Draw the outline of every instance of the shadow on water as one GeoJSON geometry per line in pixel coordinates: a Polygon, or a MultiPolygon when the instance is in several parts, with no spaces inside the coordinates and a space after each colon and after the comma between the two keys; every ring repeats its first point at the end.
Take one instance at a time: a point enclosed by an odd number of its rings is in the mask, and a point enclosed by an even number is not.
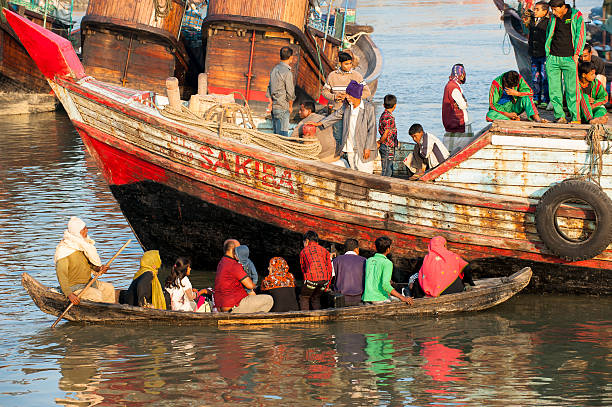
{"type": "MultiPolygon", "coordinates": [[[[421,405],[433,402],[448,405],[487,405],[494,399],[496,404],[547,405],[599,404],[611,400],[609,358],[612,348],[612,325],[609,300],[582,299],[569,304],[565,298],[526,295],[490,311],[436,319],[355,322],[324,325],[231,328],[222,330],[196,327],[125,327],[65,324],[54,330],[47,328],[40,329],[24,341],[21,350],[30,362],[57,360],[57,388],[55,402],[61,405],[151,405],[217,405],[222,403],[270,405],[306,404],[373,405],[421,405]],[[575,322],[588,311],[589,319],[575,322]]],[[[38,373],[34,367],[22,367],[26,380],[38,373]]]]}

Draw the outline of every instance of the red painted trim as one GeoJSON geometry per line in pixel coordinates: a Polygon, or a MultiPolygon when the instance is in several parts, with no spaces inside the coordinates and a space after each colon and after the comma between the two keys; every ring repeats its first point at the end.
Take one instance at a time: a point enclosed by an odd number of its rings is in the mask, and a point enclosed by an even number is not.
{"type": "MultiPolygon", "coordinates": [[[[77,121],[78,130],[87,148],[111,184],[118,180],[122,182],[156,181],[215,205],[295,232],[302,233],[309,229],[318,230],[322,238],[329,241],[341,243],[347,238],[354,237],[362,241],[367,249],[373,249],[374,239],[384,233],[394,241],[394,253],[405,258],[412,258],[425,253],[429,238],[402,233],[385,229],[368,227],[367,217],[355,217],[355,224],[330,219],[328,211],[297,211],[288,201],[286,205],[262,205],[259,199],[251,197],[243,186],[241,190],[229,191],[219,182],[212,183],[207,180],[196,180],[190,175],[180,174],[173,169],[169,171],[151,162],[150,155],[137,148],[128,149],[111,145],[100,139],[107,135],[77,121]]],[[[424,228],[426,233],[441,234],[454,238],[448,242],[448,247],[469,260],[492,257],[511,257],[542,262],[594,268],[611,269],[611,262],[603,260],[589,260],[573,263],[569,263],[555,257],[536,253],[489,247],[465,243],[467,234],[424,228]]]]}
{"type": "MultiPolygon", "coordinates": [[[[243,94],[243,89],[236,89],[220,87],[212,86],[209,85],[208,88],[209,93],[214,94],[219,94],[226,95],[234,93],[239,93],[243,94]]],[[[250,88],[249,97],[248,101],[269,102],[265,92],[257,90],[251,89],[250,88]]]]}
{"type": "Polygon", "coordinates": [[[455,155],[451,157],[432,170],[423,175],[420,179],[422,181],[431,181],[462,163],[479,151],[490,144],[491,138],[490,130],[488,130],[455,155]]]}
{"type": "Polygon", "coordinates": [[[14,30],[20,41],[45,77],[49,79],[53,79],[57,76],[70,76],[79,79],[85,77],[85,73],[82,65],[73,48],[72,44],[64,38],[7,9],[3,9],[3,12],[12,29],[14,30]]]}

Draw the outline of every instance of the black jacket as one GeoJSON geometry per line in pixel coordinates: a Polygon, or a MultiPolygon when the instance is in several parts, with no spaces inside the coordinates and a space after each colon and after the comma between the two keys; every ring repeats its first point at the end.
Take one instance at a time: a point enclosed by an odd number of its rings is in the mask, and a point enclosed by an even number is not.
{"type": "Polygon", "coordinates": [[[545,57],[546,55],[545,47],[547,35],[547,27],[550,22],[550,18],[544,17],[535,25],[535,19],[533,19],[529,27],[529,36],[528,40],[529,50],[529,55],[532,57],[545,57]]]}

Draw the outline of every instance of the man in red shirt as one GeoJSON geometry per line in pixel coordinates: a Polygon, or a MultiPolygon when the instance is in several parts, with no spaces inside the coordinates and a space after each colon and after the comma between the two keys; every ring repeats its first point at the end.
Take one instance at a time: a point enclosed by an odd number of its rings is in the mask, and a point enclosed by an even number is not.
{"type": "Polygon", "coordinates": [[[320,299],[322,292],[328,290],[329,283],[332,277],[332,266],[330,253],[318,244],[318,236],[316,232],[312,231],[308,231],[304,236],[304,248],[300,254],[300,261],[301,269],[303,274],[304,282],[299,298],[300,306],[300,310],[309,310],[311,305],[313,310],[317,310],[321,308],[320,299]]]}
{"type": "Polygon", "coordinates": [[[224,255],[217,267],[214,286],[214,296],[215,304],[219,311],[225,312],[242,313],[267,312],[273,307],[273,298],[269,295],[257,295],[253,292],[247,294],[245,289],[253,290],[255,287],[251,278],[247,275],[242,266],[237,260],[235,253],[235,248],[241,244],[235,239],[229,239],[224,242],[224,255]]]}

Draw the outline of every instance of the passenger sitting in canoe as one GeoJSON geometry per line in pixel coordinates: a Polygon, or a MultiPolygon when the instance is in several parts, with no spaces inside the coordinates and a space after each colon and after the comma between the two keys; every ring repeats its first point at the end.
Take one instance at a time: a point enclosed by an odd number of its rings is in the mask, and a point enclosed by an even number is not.
{"type": "Polygon", "coordinates": [[[416,298],[426,296],[433,297],[437,297],[441,295],[456,293],[464,291],[466,285],[474,286],[471,269],[468,263],[460,257],[446,248],[446,239],[441,236],[436,236],[430,240],[428,248],[428,253],[423,260],[423,264],[418,274],[418,278],[412,291],[416,298]]]}
{"type": "Polygon", "coordinates": [[[412,178],[418,178],[426,172],[436,167],[446,160],[449,156],[449,152],[442,142],[433,134],[425,132],[421,124],[415,123],[409,128],[409,134],[415,143],[413,150],[403,161],[412,174],[412,178]]]}
{"type": "Polygon", "coordinates": [[[590,62],[581,62],[578,67],[579,81],[581,92],[580,110],[582,123],[597,124],[606,124],[608,120],[605,104],[609,98],[604,86],[600,81],[596,79],[596,70],[594,65],[590,62]]]}
{"type": "MultiPolygon", "coordinates": [[[[71,217],[61,240],[56,249],[54,258],[58,282],[64,295],[76,306],[80,303],[78,296],[92,277],[92,273],[104,273],[109,269],[102,265],[93,240],[88,237],[88,229],[83,221],[76,217],[71,217]]],[[[115,291],[112,284],[98,280],[80,297],[86,300],[100,302],[115,303],[115,291]]]]}
{"type": "Polygon", "coordinates": [[[356,239],[350,238],[345,241],[344,246],[346,251],[344,255],[335,257],[332,262],[336,277],[335,282],[335,290],[344,295],[345,305],[350,306],[361,304],[361,299],[363,292],[365,267],[366,259],[359,255],[359,244],[356,239]]]}
{"type": "Polygon", "coordinates": [[[309,310],[311,306],[313,310],[319,310],[321,306],[320,298],[322,293],[328,291],[332,273],[331,254],[318,243],[319,238],[317,233],[313,231],[307,231],[303,238],[303,243],[304,247],[300,253],[300,263],[303,276],[304,282],[299,298],[300,308],[302,311],[309,310]]]}
{"type": "Polygon", "coordinates": [[[540,118],[538,111],[533,100],[533,92],[527,83],[519,73],[515,71],[508,71],[493,80],[489,93],[489,110],[486,116],[487,121],[502,120],[512,120],[519,121],[521,113],[526,113],[528,119],[538,122],[547,122],[540,118]]]}
{"type": "Polygon", "coordinates": [[[246,273],[241,265],[237,260],[235,250],[240,244],[236,239],[229,239],[224,242],[223,249],[225,254],[218,264],[215,277],[214,290],[214,299],[217,309],[222,312],[243,313],[268,312],[273,307],[273,298],[269,295],[257,295],[252,290],[248,295],[244,289],[254,290],[255,286],[250,278],[246,273]]]}
{"type": "Polygon", "coordinates": [[[302,120],[298,124],[293,130],[292,137],[297,138],[317,138],[322,148],[318,156],[320,161],[344,166],[344,161],[340,161],[340,156],[335,154],[336,150],[336,142],[333,136],[333,132],[331,127],[321,130],[316,128],[312,123],[319,122],[326,117],[315,112],[315,104],[311,101],[307,101],[302,103],[299,110],[299,114],[302,120]]]}
{"type": "Polygon", "coordinates": [[[390,254],[392,242],[390,238],[385,236],[375,239],[375,245],[377,253],[366,261],[365,274],[365,284],[362,301],[372,304],[378,304],[391,302],[391,297],[401,301],[412,306],[413,302],[412,298],[404,296],[395,290],[391,284],[391,278],[393,270],[393,263],[386,257],[390,254]]]}
{"type": "Polygon", "coordinates": [[[175,311],[195,311],[197,306],[195,301],[199,295],[208,294],[208,290],[204,289],[199,291],[192,287],[189,277],[191,270],[191,263],[190,259],[183,257],[179,257],[175,262],[171,270],[170,274],[166,279],[164,286],[165,290],[170,295],[170,308],[175,311]]]}
{"type": "Polygon", "coordinates": [[[270,312],[279,312],[298,311],[299,307],[297,302],[295,290],[295,278],[289,271],[289,267],[285,259],[281,257],[275,257],[270,260],[268,269],[269,273],[262,281],[261,290],[273,297],[274,304],[270,312]]]}
{"type": "Polygon", "coordinates": [[[374,160],[377,154],[377,124],[374,105],[370,102],[366,100],[362,100],[363,85],[351,80],[346,89],[346,99],[341,108],[335,111],[321,122],[313,123],[316,126],[321,126],[325,129],[331,126],[335,123],[342,121],[343,125],[343,130],[341,143],[336,146],[336,155],[340,155],[344,151],[347,155],[350,168],[360,171],[372,174],[374,167],[374,160]]]}
{"type": "MultiPolygon", "coordinates": [[[[248,246],[244,245],[241,245],[235,248],[236,258],[242,266],[247,275],[251,278],[254,286],[256,286],[258,281],[258,274],[254,264],[249,257],[250,252],[248,246]]],[[[245,288],[246,292],[249,293],[253,290],[245,288]]]]}
{"type": "Polygon", "coordinates": [[[138,306],[165,310],[167,309],[165,296],[158,278],[158,271],[162,264],[158,250],[152,250],[144,253],[140,261],[140,268],[135,274],[132,282],[127,291],[122,297],[122,303],[134,306],[138,306]]]}

